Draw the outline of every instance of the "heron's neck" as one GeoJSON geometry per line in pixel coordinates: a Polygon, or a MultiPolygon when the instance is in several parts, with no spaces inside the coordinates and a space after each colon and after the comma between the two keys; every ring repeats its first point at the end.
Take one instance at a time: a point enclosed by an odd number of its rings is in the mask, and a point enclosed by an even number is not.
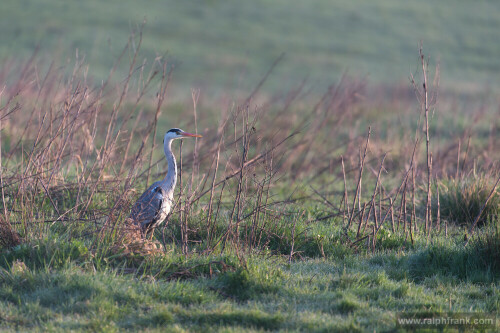
{"type": "Polygon", "coordinates": [[[167,160],[168,166],[168,170],[166,175],[162,182],[161,186],[162,186],[164,190],[168,192],[173,194],[176,185],[177,177],[177,168],[176,161],[175,157],[172,152],[171,147],[172,139],[164,145],[164,152],[167,160]]]}

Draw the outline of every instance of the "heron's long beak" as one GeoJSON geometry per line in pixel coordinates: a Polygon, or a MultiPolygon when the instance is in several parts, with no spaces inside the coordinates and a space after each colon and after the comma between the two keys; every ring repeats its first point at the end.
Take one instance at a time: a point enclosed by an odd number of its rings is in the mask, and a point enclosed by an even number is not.
{"type": "Polygon", "coordinates": [[[202,136],[197,134],[193,134],[185,132],[182,132],[181,135],[185,137],[192,137],[201,138],[202,136]]]}

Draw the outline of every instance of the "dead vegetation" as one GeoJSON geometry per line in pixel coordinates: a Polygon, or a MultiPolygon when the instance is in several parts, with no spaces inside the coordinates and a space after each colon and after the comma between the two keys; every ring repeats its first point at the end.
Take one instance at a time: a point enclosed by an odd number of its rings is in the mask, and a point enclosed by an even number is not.
{"type": "Polygon", "coordinates": [[[0,106],[2,161],[1,184],[2,205],[1,231],[3,247],[15,246],[22,239],[40,238],[50,230],[70,237],[91,237],[95,249],[103,242],[112,242],[113,252],[125,254],[156,254],[164,252],[168,243],[177,244],[185,255],[191,251],[213,252],[263,250],[268,249],[294,257],[303,253],[297,248],[300,237],[305,242],[314,240],[319,254],[325,256],[323,236],[314,238],[310,231],[313,225],[332,221],[341,228],[340,241],[349,248],[375,250],[383,229],[403,236],[405,242],[413,243],[415,235],[431,236],[447,231],[440,210],[444,188],[432,193],[443,176],[464,178],[474,169],[491,179],[498,171],[498,153],[492,143],[497,137],[499,123],[493,123],[487,138],[476,142],[474,124],[488,122],[492,114],[484,112],[453,136],[434,143],[430,133],[434,131],[439,140],[440,127],[447,124],[436,122],[436,96],[429,98],[428,61],[420,50],[421,71],[410,78],[422,110],[417,113],[415,101],[402,98],[373,107],[368,96],[373,93],[365,82],[344,76],[317,99],[307,92],[303,82],[284,96],[267,96],[259,90],[281,58],[272,66],[251,94],[239,100],[201,108],[200,91],[192,91],[191,105],[186,104],[181,118],[169,114],[168,87],[172,70],[161,57],[150,63],[139,59],[140,35],[132,37],[122,54],[131,53],[129,72],[117,85],[113,83],[114,69],[107,80],[97,87],[89,83],[84,62],[77,57],[73,69],[61,71],[52,66],[40,66],[35,57],[14,73],[8,65],[0,70],[3,83],[0,106]],[[156,241],[140,241],[125,223],[132,201],[152,179],[165,172],[165,164],[156,140],[157,135],[179,123],[204,135],[191,152],[179,147],[179,188],[176,205],[163,229],[158,231],[156,241]],[[304,214],[311,203],[320,207],[315,214],[304,214]],[[425,136],[425,151],[422,147],[422,132],[425,136]]]}

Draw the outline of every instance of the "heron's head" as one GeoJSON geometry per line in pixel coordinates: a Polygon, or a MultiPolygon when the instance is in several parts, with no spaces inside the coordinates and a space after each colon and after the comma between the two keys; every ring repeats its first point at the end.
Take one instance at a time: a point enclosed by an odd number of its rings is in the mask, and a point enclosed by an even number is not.
{"type": "Polygon", "coordinates": [[[164,137],[164,143],[175,139],[181,139],[189,137],[201,138],[202,136],[200,135],[188,133],[178,128],[173,128],[166,132],[166,133],[164,137]]]}

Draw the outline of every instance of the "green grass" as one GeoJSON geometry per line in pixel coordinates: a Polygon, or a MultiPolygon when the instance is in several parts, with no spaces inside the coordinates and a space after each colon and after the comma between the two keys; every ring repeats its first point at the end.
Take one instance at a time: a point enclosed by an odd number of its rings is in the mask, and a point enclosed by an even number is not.
{"type": "MultiPolygon", "coordinates": [[[[353,254],[342,258],[330,257],[287,262],[285,258],[248,255],[246,270],[228,256],[234,267],[211,278],[207,273],[173,280],[161,278],[169,268],[155,267],[155,259],[144,259],[151,264],[147,271],[124,274],[125,262],[95,266],[84,252],[60,262],[55,260],[40,266],[33,256],[25,257],[22,249],[14,249],[7,255],[3,253],[3,267],[0,271],[0,328],[4,330],[99,331],[197,331],[201,330],[238,332],[253,331],[310,331],[323,332],[395,330],[397,312],[424,312],[438,314],[453,312],[469,312],[500,313],[500,285],[498,281],[500,269],[472,261],[478,258],[475,247],[464,248],[454,244],[458,239],[451,239],[429,247],[422,245],[410,250],[395,252],[378,251],[373,254],[353,254]]],[[[181,259],[187,267],[207,259],[193,254],[188,258],[181,259]]],[[[182,258],[172,254],[160,260],[175,262],[182,258]]],[[[33,251],[50,256],[42,246],[35,246],[33,251]]]]}
{"type": "Polygon", "coordinates": [[[345,70],[355,76],[368,76],[371,81],[378,83],[407,82],[408,74],[417,70],[417,51],[420,40],[424,41],[424,51],[441,64],[441,80],[444,86],[463,90],[486,85],[498,86],[500,82],[496,74],[500,69],[496,56],[500,51],[498,32],[500,28],[500,5],[495,1],[480,0],[475,2],[435,1],[404,2],[393,0],[352,2],[321,0],[307,1],[256,1],[241,3],[219,0],[199,2],[159,1],[150,2],[146,5],[133,1],[97,1],[71,2],[56,0],[42,1],[4,1],[0,13],[0,28],[4,35],[0,49],[0,59],[20,59],[29,57],[38,44],[42,55],[49,60],[56,56],[63,60],[74,57],[76,48],[80,56],[85,56],[99,82],[109,71],[132,31],[146,18],[141,60],[145,57],[151,61],[156,55],[167,52],[172,64],[176,65],[174,85],[186,90],[192,87],[201,87],[205,93],[222,92],[232,94],[239,89],[246,91],[255,85],[270,65],[283,51],[287,55],[265,87],[272,91],[285,91],[307,77],[314,88],[322,92],[325,86],[336,81],[345,70]]]}

